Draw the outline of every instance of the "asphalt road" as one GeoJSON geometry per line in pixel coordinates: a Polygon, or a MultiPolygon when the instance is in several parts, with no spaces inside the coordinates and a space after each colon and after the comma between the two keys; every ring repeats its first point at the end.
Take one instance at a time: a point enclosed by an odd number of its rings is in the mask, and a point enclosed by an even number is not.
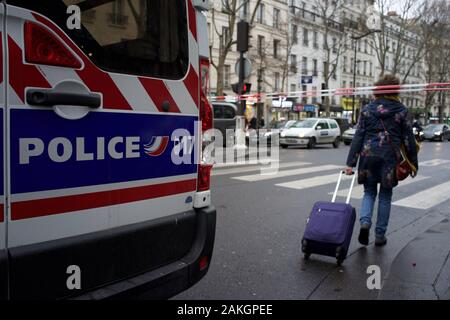
{"type": "MultiPolygon", "coordinates": [[[[367,267],[374,264],[380,266],[383,278],[387,277],[392,262],[404,247],[413,239],[450,215],[450,142],[425,142],[421,151],[419,176],[414,180],[410,179],[394,190],[393,205],[388,233],[388,245],[383,248],[374,248],[373,243],[366,248],[358,244],[357,237],[360,223],[355,224],[354,234],[348,258],[341,267],[337,267],[334,259],[312,255],[311,261],[304,261],[300,246],[306,220],[315,201],[331,199],[331,193],[334,189],[340,167],[344,167],[349,147],[343,145],[338,149],[325,145],[312,150],[293,148],[280,151],[280,169],[277,174],[262,176],[254,165],[215,168],[212,180],[212,200],[217,209],[217,225],[214,255],[207,276],[192,288],[178,295],[175,299],[367,299],[377,299],[380,295],[379,290],[368,290],[367,285],[367,267]]],[[[361,202],[361,187],[356,187],[351,203],[359,210],[361,202]]],[[[350,180],[345,180],[342,189],[348,188],[350,180]]]]}

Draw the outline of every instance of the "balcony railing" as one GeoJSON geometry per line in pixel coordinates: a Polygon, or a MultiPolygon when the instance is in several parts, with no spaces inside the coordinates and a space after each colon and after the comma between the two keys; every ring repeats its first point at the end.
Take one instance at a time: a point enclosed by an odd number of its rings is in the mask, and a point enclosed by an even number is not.
{"type": "MultiPolygon", "coordinates": [[[[320,15],[314,12],[301,8],[294,6],[290,6],[290,12],[295,15],[298,19],[303,19],[307,21],[321,23],[319,22],[323,22],[323,17],[320,15]]],[[[328,26],[333,29],[340,31],[344,31],[344,25],[337,21],[330,19],[328,19],[328,26]]]]}

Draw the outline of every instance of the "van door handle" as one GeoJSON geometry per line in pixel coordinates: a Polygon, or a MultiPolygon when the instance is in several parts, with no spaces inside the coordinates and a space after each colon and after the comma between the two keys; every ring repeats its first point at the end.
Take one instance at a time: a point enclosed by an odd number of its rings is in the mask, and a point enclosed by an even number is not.
{"type": "Polygon", "coordinates": [[[52,89],[31,89],[27,91],[26,100],[29,105],[40,106],[70,105],[77,106],[82,106],[92,108],[99,108],[101,105],[101,95],[97,93],[73,93],[56,91],[52,89]]]}

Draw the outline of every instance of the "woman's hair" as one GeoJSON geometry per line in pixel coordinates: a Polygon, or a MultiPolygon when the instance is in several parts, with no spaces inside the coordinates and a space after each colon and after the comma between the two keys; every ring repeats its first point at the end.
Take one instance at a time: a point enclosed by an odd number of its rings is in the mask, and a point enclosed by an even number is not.
{"type": "MultiPolygon", "coordinates": [[[[383,86],[400,86],[401,83],[399,78],[394,75],[390,74],[386,74],[381,78],[374,84],[376,87],[383,86]]],[[[399,92],[396,90],[397,88],[388,89],[390,88],[386,89],[382,90],[385,91],[387,90],[391,92],[387,93],[381,93],[377,94],[377,89],[374,90],[374,95],[375,97],[386,96],[399,96],[399,92]]]]}

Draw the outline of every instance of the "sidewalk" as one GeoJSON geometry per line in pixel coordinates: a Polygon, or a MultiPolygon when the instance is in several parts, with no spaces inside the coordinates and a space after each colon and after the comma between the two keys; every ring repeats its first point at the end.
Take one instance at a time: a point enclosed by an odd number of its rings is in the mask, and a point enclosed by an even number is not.
{"type": "Polygon", "coordinates": [[[450,300],[450,219],[445,219],[410,242],[393,261],[388,275],[384,282],[383,287],[378,298],[384,300],[404,300],[408,299],[423,300],[450,300]]]}

